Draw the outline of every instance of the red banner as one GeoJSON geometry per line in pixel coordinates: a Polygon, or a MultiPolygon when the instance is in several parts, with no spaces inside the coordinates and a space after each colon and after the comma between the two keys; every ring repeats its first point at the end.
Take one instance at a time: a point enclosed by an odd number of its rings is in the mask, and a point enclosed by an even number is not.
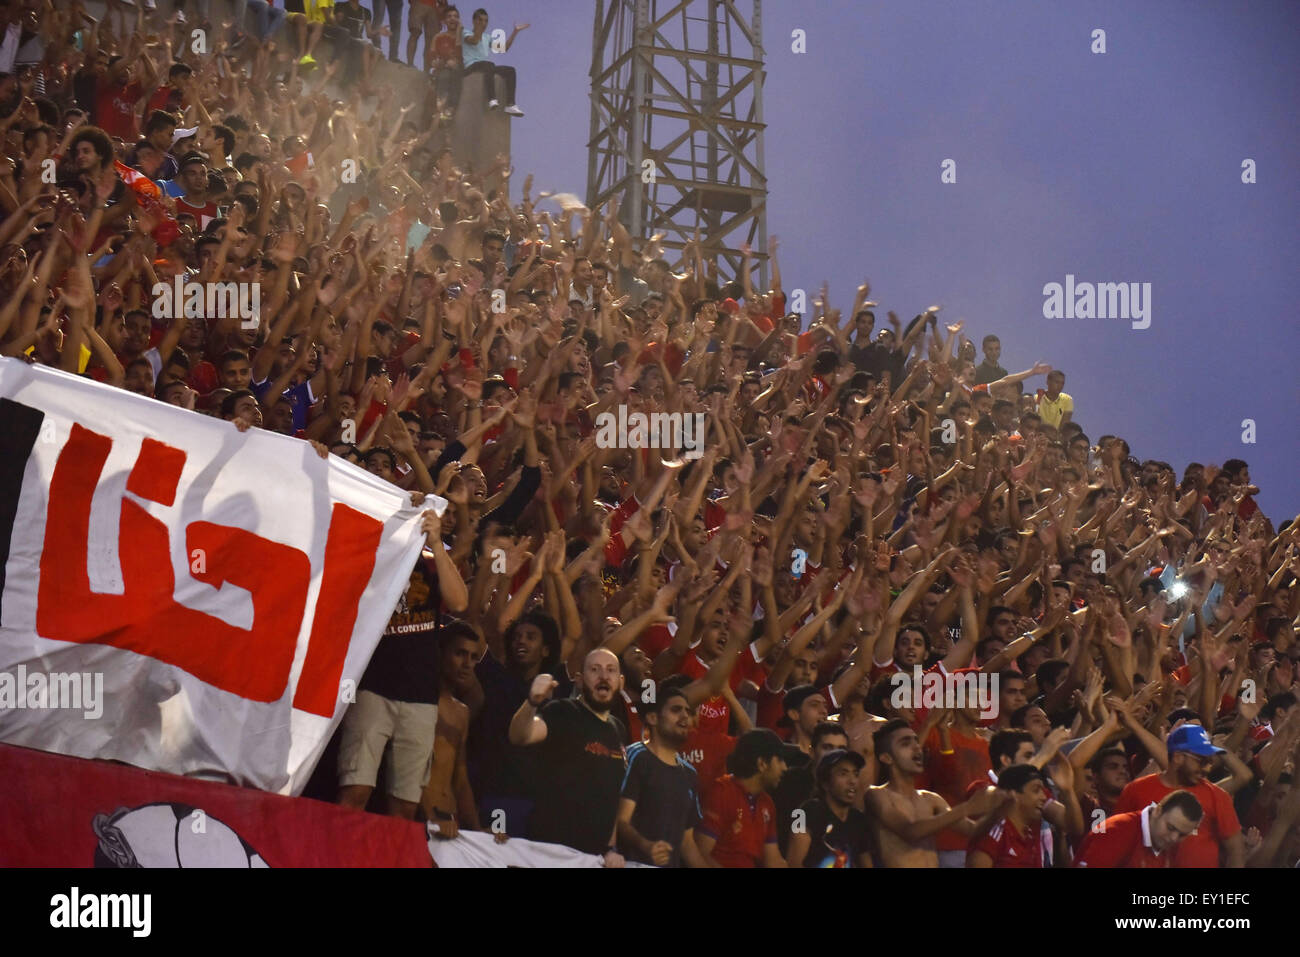
{"type": "Polygon", "coordinates": [[[0,744],[0,865],[14,867],[368,867],[432,867],[425,829],[420,824],[338,807],[327,803],[144,770],[120,764],[75,758],[0,744]]]}

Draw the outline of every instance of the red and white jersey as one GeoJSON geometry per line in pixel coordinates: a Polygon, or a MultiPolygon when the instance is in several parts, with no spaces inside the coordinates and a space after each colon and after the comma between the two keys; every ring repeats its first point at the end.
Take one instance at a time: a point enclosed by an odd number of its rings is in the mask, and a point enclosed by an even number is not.
{"type": "Polygon", "coordinates": [[[1034,828],[1032,824],[1022,833],[1010,820],[1004,818],[992,827],[988,833],[972,844],[970,850],[983,852],[991,858],[995,868],[1043,868],[1052,866],[1054,846],[1052,829],[1047,825],[1034,828]]]}

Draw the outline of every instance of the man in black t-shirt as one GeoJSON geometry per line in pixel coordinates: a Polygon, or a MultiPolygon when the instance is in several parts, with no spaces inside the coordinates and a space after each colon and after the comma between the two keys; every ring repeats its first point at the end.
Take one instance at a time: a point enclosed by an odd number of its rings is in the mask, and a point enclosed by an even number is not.
{"type": "Polygon", "coordinates": [[[349,2],[336,4],[334,8],[335,23],[344,29],[349,37],[356,40],[365,40],[371,32],[371,13],[356,0],[349,0],[349,2]]]}
{"type": "Polygon", "coordinates": [[[804,819],[791,836],[787,860],[791,867],[828,868],[872,867],[867,816],[854,807],[858,792],[859,773],[865,765],[865,758],[855,750],[837,750],[827,753],[818,763],[816,775],[820,793],[800,806],[804,819]]]}
{"type": "Polygon", "coordinates": [[[623,684],[619,659],[607,649],[595,649],[585,657],[580,684],[580,698],[549,701],[558,684],[550,674],[536,675],[527,699],[511,719],[509,741],[516,746],[541,748],[540,761],[547,771],[536,780],[535,807],[530,823],[530,836],[537,841],[562,844],[587,853],[603,854],[606,867],[622,867],[625,859],[615,849],[615,822],[620,787],[626,767],[623,749],[626,733],[620,721],[609,711],[623,684]]]}
{"type": "Polygon", "coordinates": [[[649,742],[636,741],[627,750],[627,769],[622,786],[618,812],[618,835],[620,847],[633,859],[659,866],[706,866],[694,842],[694,829],[701,817],[696,770],[679,752],[685,744],[691,728],[691,706],[683,688],[691,680],[683,676],[674,676],[659,684],[654,703],[644,707],[644,720],[649,733],[649,742]]]}
{"type": "MultiPolygon", "coordinates": [[[[792,827],[798,809],[816,793],[815,768],[822,757],[831,751],[849,749],[849,739],[842,725],[837,722],[822,721],[812,731],[812,757],[794,753],[786,760],[790,766],[772,796],[777,812],[777,826],[779,847],[783,855],[788,851],[792,827]]],[[[791,753],[799,749],[790,748],[791,753]]]]}
{"type": "Polygon", "coordinates": [[[335,50],[341,54],[344,67],[342,78],[345,83],[350,85],[360,74],[368,85],[373,68],[374,59],[381,54],[373,41],[378,33],[371,23],[372,14],[356,0],[349,0],[343,3],[336,3],[333,9],[335,21],[326,24],[323,32],[335,45],[335,50]]]}
{"type": "Polygon", "coordinates": [[[356,700],[344,715],[340,734],[338,804],[364,810],[375,786],[385,751],[389,752],[386,792],[388,814],[411,820],[430,777],[437,720],[441,666],[438,633],[441,627],[440,611],[444,603],[451,612],[464,611],[468,595],[463,581],[441,540],[441,517],[433,511],[425,512],[422,528],[429,544],[412,571],[408,585],[360,681],[356,700]]]}
{"type": "Polygon", "coordinates": [[[860,371],[870,371],[874,375],[874,351],[871,337],[874,330],[875,314],[869,309],[861,309],[853,318],[852,340],[849,345],[848,360],[860,371]]]}

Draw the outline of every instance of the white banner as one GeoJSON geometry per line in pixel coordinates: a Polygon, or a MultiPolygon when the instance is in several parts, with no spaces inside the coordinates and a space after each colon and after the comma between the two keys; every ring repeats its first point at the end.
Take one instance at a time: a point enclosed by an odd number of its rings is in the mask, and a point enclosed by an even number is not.
{"type": "MultiPolygon", "coordinates": [[[[241,434],[234,425],[58,371],[0,358],[0,741],[80,757],[118,760],[146,768],[219,779],[284,794],[300,793],[369,661],[423,544],[419,516],[405,492],[336,457],[322,460],[307,442],[256,429],[241,434]]],[[[441,511],[446,501],[432,498],[424,507],[441,511]]]]}
{"type": "MultiPolygon", "coordinates": [[[[430,830],[428,839],[430,853],[439,868],[588,868],[603,867],[603,856],[584,853],[563,845],[511,838],[499,844],[493,835],[485,832],[461,831],[456,838],[448,840],[435,837],[430,830]]],[[[627,861],[625,866],[631,868],[650,867],[640,863],[627,861]]]]}

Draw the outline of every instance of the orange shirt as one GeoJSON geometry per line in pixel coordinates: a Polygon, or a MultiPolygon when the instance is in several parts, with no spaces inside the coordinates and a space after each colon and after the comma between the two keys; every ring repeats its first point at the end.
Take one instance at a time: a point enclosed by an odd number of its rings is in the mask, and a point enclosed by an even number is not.
{"type": "MultiPolygon", "coordinates": [[[[926,767],[917,785],[938,793],[952,806],[963,802],[972,783],[986,784],[991,765],[987,740],[978,736],[968,736],[954,729],[949,730],[952,754],[942,754],[939,732],[937,728],[931,731],[924,743],[926,767]]],[[[968,845],[967,839],[955,830],[947,828],[937,834],[936,847],[940,850],[965,850],[968,845]]]]}
{"type": "MultiPolygon", "coordinates": [[[[1220,846],[1222,841],[1241,833],[1241,827],[1230,796],[1223,789],[1203,779],[1196,787],[1181,789],[1190,791],[1200,802],[1204,815],[1196,830],[1179,844],[1171,866],[1179,868],[1216,868],[1220,866],[1220,846]]],[[[1141,810],[1150,804],[1158,802],[1168,794],[1179,789],[1165,785],[1157,773],[1133,780],[1122,791],[1115,808],[1117,815],[1141,810]]]]}

